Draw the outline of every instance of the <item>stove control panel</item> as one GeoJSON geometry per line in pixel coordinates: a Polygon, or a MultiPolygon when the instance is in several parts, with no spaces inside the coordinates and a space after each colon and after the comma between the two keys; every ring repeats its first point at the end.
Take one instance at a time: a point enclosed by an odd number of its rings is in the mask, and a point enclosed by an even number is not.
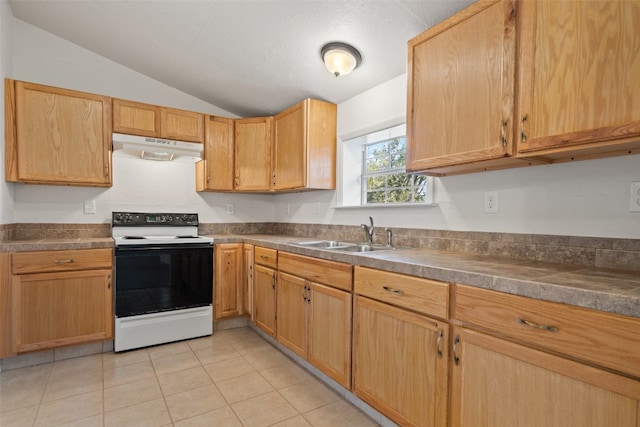
{"type": "Polygon", "coordinates": [[[159,226],[165,225],[178,226],[198,226],[198,213],[141,213],[119,212],[112,212],[112,226],[142,226],[146,225],[159,226]]]}

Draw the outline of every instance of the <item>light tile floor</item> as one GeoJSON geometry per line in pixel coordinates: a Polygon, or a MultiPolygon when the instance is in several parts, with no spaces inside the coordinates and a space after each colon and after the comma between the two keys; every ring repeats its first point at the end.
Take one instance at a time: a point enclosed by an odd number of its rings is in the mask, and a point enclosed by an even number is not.
{"type": "Polygon", "coordinates": [[[376,423],[271,345],[248,327],[214,332],[213,336],[120,353],[106,353],[0,372],[0,427],[39,426],[118,427],[170,426],[181,427],[210,426],[282,427],[320,426],[375,426],[376,423]]]}

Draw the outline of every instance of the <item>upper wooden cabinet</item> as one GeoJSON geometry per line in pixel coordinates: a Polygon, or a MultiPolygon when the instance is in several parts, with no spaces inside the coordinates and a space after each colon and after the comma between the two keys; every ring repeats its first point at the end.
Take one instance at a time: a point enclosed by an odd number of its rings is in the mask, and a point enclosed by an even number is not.
{"type": "Polygon", "coordinates": [[[407,171],[422,172],[432,175],[502,167],[521,161],[510,158],[516,151],[513,135],[516,41],[516,6],[513,0],[481,0],[409,41],[408,47],[407,150],[407,171]]]}
{"type": "Polygon", "coordinates": [[[274,116],[274,140],[272,181],[273,189],[277,191],[288,190],[313,189],[335,189],[336,155],[336,118],[337,110],[335,104],[312,99],[307,99],[274,116]]]}
{"type": "Polygon", "coordinates": [[[271,187],[271,164],[272,130],[273,117],[258,117],[254,118],[240,119],[235,120],[235,166],[234,189],[241,191],[269,191],[271,187]]]}
{"type": "Polygon", "coordinates": [[[196,191],[232,191],[234,187],[234,119],[215,116],[208,116],[205,120],[205,131],[204,158],[196,164],[196,191]]]}
{"type": "Polygon", "coordinates": [[[18,81],[5,80],[5,180],[29,183],[111,187],[111,98],[103,96],[18,81]]]}
{"type": "Polygon", "coordinates": [[[200,143],[204,143],[204,115],[199,113],[118,99],[113,99],[113,132],[145,136],[156,137],[200,143]]]}
{"type": "Polygon", "coordinates": [[[525,1],[520,3],[520,71],[518,117],[518,153],[522,156],[541,156],[551,161],[579,155],[612,154],[617,151],[625,153],[640,146],[640,52],[640,1],[525,1]]]}

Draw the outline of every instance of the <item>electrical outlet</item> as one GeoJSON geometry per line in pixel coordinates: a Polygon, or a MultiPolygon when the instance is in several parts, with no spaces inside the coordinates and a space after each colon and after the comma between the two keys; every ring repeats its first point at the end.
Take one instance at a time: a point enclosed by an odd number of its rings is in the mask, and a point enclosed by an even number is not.
{"type": "Polygon", "coordinates": [[[226,207],[226,213],[229,214],[234,214],[234,204],[227,204],[226,207]]]}
{"type": "Polygon", "coordinates": [[[286,205],[286,215],[289,216],[290,214],[290,205],[288,202],[286,205]]]}
{"type": "Polygon", "coordinates": [[[484,193],[484,197],[483,212],[486,213],[498,213],[498,191],[490,191],[484,193]]]}
{"type": "Polygon", "coordinates": [[[313,206],[314,212],[315,215],[319,215],[320,211],[319,202],[315,201],[313,206]]]}
{"type": "Polygon", "coordinates": [[[83,206],[84,215],[85,214],[96,214],[96,201],[94,200],[85,200],[83,206]]]}
{"type": "Polygon", "coordinates": [[[640,212],[640,182],[631,182],[630,187],[629,212],[640,212]]]}

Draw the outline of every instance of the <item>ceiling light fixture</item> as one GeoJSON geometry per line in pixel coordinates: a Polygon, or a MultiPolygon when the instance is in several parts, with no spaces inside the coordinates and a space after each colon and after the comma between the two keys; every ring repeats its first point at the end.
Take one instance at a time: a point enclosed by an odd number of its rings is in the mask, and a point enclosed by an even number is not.
{"type": "Polygon", "coordinates": [[[337,77],[341,76],[345,76],[352,72],[361,62],[362,60],[361,54],[353,47],[345,43],[337,42],[332,42],[323,46],[321,50],[321,56],[328,70],[337,77]]]}

